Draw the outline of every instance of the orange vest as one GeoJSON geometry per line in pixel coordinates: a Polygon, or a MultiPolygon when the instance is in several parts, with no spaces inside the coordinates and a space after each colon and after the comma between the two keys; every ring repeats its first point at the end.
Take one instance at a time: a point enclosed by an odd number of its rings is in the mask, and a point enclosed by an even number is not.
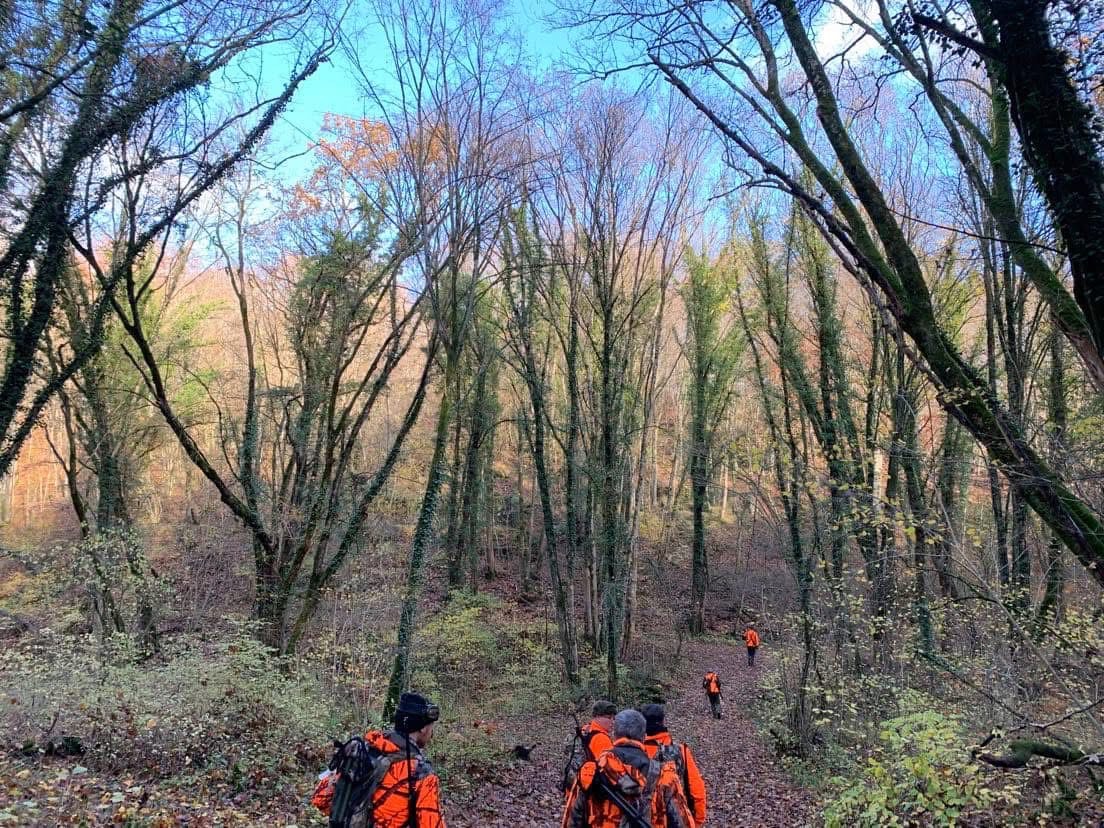
{"type": "Polygon", "coordinates": [[[747,647],[752,648],[760,646],[760,638],[757,632],[753,629],[749,629],[744,632],[744,637],[747,647]]]}
{"type": "MultiPolygon", "coordinates": [[[[611,786],[618,787],[622,777],[628,777],[642,794],[647,791],[649,780],[645,773],[618,755],[618,748],[631,750],[635,747],[643,752],[644,744],[626,739],[620,739],[597,761],[584,764],[569,797],[561,828],[621,828],[623,815],[617,805],[603,795],[596,778],[601,774],[611,786]]],[[[655,775],[649,799],[635,802],[650,818],[653,828],[694,828],[695,821],[687,805],[673,762],[661,766],[651,762],[644,770],[655,775]]]]}
{"type": "Polygon", "coordinates": [[[613,743],[609,732],[595,719],[582,728],[582,741],[586,755],[584,760],[596,760],[606,751],[611,748],[613,743]]]}
{"type": "MultiPolygon", "coordinates": [[[[705,823],[707,811],[706,804],[707,795],[704,780],[688,746],[683,743],[678,746],[679,756],[679,774],[686,800],[698,825],[705,823]]],[[[674,745],[669,732],[665,731],[646,737],[644,747],[650,758],[655,758],[661,746],[674,745]]]]}
{"type": "Polygon", "coordinates": [[[720,683],[719,676],[714,672],[710,672],[705,675],[703,684],[708,694],[715,694],[720,693],[720,683]]]}
{"type": "MultiPolygon", "coordinates": [[[[373,796],[374,810],[374,825],[378,828],[408,828],[411,809],[411,798],[413,798],[416,828],[446,828],[441,811],[438,778],[429,764],[415,748],[409,761],[405,759],[405,746],[401,747],[379,731],[370,731],[363,736],[368,745],[386,754],[403,753],[403,758],[396,760],[389,768],[373,796]],[[413,768],[413,780],[409,777],[413,768]]],[[[335,774],[320,780],[315,789],[311,803],[328,817],[330,811],[337,779],[335,774]]]]}

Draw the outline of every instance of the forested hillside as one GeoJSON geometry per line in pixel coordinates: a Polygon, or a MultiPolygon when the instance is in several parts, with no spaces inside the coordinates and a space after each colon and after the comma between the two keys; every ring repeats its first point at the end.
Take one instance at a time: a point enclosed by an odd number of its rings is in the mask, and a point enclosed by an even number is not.
{"type": "Polygon", "coordinates": [[[441,826],[414,777],[450,826],[560,826],[575,717],[622,709],[664,703],[671,733],[691,746],[706,782],[709,825],[1100,825],[1104,816],[1104,6],[1080,0],[547,1],[437,0],[0,2],[0,723],[0,825],[327,825],[310,800],[337,740],[378,728],[405,742],[410,825],[441,826]]]}

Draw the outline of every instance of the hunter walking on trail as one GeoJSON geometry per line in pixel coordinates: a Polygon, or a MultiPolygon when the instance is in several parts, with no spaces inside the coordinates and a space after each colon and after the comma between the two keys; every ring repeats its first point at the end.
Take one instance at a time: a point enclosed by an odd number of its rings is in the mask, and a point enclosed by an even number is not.
{"type": "Polygon", "coordinates": [[[649,758],[644,741],[646,734],[646,719],[637,710],[622,710],[615,718],[613,732],[613,746],[596,761],[588,761],[582,767],[569,795],[563,817],[562,828],[695,828],[695,821],[686,802],[674,763],[665,763],[649,758]]]}
{"type": "Polygon", "coordinates": [[[760,638],[758,633],[755,629],[754,623],[748,622],[743,635],[747,650],[747,662],[749,667],[754,667],[756,653],[760,645],[760,638]]]}
{"type": "Polygon", "coordinates": [[[719,719],[723,718],[722,709],[721,682],[719,677],[716,671],[712,670],[705,674],[702,685],[706,692],[714,718],[719,719]]]}
{"type": "Polygon", "coordinates": [[[612,746],[611,732],[613,728],[616,706],[608,700],[598,700],[592,705],[592,721],[578,729],[570,745],[568,759],[561,786],[563,792],[568,795],[582,765],[589,761],[595,761],[612,746]]]}
{"type": "Polygon", "coordinates": [[[441,807],[438,777],[422,752],[431,739],[435,722],[439,716],[439,708],[416,693],[403,693],[394,717],[394,728],[391,732],[370,731],[341,745],[315,790],[312,803],[330,818],[332,828],[445,828],[441,807]]]}
{"type": "Polygon", "coordinates": [[[666,726],[665,717],[667,713],[663,704],[646,704],[640,710],[646,721],[645,750],[651,758],[661,762],[673,761],[688,805],[699,828],[705,823],[707,811],[705,783],[689,746],[684,743],[675,744],[666,726]]]}
{"type": "Polygon", "coordinates": [[[592,707],[592,720],[581,729],[581,739],[583,751],[583,761],[597,760],[605,751],[611,748],[613,743],[611,735],[614,724],[614,718],[617,711],[615,705],[607,700],[597,700],[592,707]]]}

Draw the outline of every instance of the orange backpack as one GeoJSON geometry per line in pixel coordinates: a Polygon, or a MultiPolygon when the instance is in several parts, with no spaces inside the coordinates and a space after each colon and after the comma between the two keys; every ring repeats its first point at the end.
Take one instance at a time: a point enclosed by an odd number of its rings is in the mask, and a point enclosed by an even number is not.
{"type": "Polygon", "coordinates": [[[587,762],[580,771],[576,795],[587,795],[587,828],[620,828],[637,824],[621,806],[625,806],[652,828],[668,828],[667,809],[664,791],[666,787],[679,785],[673,764],[663,765],[655,761],[650,761],[647,775],[620,760],[613,752],[605,754],[598,762],[587,762]]]}

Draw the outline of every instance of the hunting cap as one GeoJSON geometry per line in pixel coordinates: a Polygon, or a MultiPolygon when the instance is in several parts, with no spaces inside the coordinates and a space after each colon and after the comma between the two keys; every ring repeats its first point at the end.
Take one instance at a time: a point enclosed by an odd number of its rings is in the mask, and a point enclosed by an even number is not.
{"type": "Polygon", "coordinates": [[[411,692],[404,692],[401,696],[394,715],[394,723],[396,731],[406,734],[412,733],[421,729],[427,725],[438,720],[440,712],[438,706],[419,694],[411,692]]]}
{"type": "Polygon", "coordinates": [[[592,714],[594,717],[605,716],[614,716],[617,712],[616,705],[610,701],[601,699],[594,702],[592,709],[592,714]]]}
{"type": "Polygon", "coordinates": [[[652,735],[661,732],[665,729],[665,709],[664,705],[656,703],[651,703],[643,705],[640,709],[640,712],[646,720],[646,735],[652,735]]]}

